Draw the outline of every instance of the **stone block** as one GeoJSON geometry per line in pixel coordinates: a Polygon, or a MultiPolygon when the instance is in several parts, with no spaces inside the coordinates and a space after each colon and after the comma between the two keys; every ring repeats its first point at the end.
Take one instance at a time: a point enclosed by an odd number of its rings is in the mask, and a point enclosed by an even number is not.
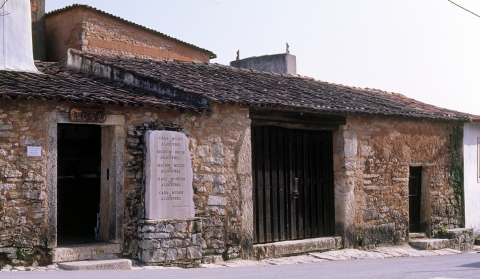
{"type": "Polygon", "coordinates": [[[203,230],[203,222],[201,221],[196,221],[195,220],[194,225],[195,223],[194,232],[202,232],[203,230]]]}
{"type": "Polygon", "coordinates": [[[146,250],[142,251],[141,258],[142,261],[148,263],[161,263],[165,262],[165,260],[167,253],[167,249],[158,249],[156,250],[146,250]]]}
{"type": "Polygon", "coordinates": [[[141,249],[148,250],[152,250],[160,248],[162,246],[162,242],[158,240],[143,240],[139,241],[139,246],[141,249]]]}
{"type": "Polygon", "coordinates": [[[170,234],[170,238],[180,238],[182,239],[186,237],[187,233],[184,233],[176,231],[172,231],[170,234]]]}
{"type": "Polygon", "coordinates": [[[450,247],[450,240],[448,239],[416,239],[409,242],[410,246],[423,250],[438,250],[448,248],[450,247]]]}
{"type": "Polygon", "coordinates": [[[185,222],[180,222],[178,223],[177,223],[173,225],[175,230],[181,232],[186,232],[187,230],[187,223],[185,222]]]}
{"type": "Polygon", "coordinates": [[[61,263],[57,264],[62,268],[68,270],[130,270],[132,266],[131,261],[127,259],[117,259],[113,260],[103,260],[85,261],[81,261],[61,263]]]}
{"type": "Polygon", "coordinates": [[[194,217],[193,190],[193,174],[190,155],[188,147],[188,139],[185,134],[171,131],[149,130],[145,134],[147,151],[146,158],[146,180],[145,201],[146,219],[181,219],[194,217]]]}
{"type": "Polygon", "coordinates": [[[170,234],[168,233],[144,233],[143,236],[144,239],[162,239],[170,237],[170,234]]]}
{"type": "Polygon", "coordinates": [[[3,178],[15,178],[22,177],[22,172],[21,172],[16,169],[12,167],[4,167],[0,169],[0,177],[3,178]]]}
{"type": "Polygon", "coordinates": [[[217,206],[206,206],[205,209],[205,211],[209,212],[213,212],[217,214],[222,216],[226,215],[226,210],[224,208],[220,208],[217,206]]]}
{"type": "Polygon", "coordinates": [[[220,144],[214,144],[212,147],[212,153],[214,157],[219,158],[223,158],[225,156],[224,153],[224,146],[220,144]]]}
{"type": "Polygon", "coordinates": [[[227,203],[227,198],[225,197],[220,196],[210,195],[208,199],[208,205],[220,205],[225,206],[227,203]]]}
{"type": "Polygon", "coordinates": [[[178,260],[178,252],[176,248],[171,248],[167,250],[166,261],[174,261],[178,260]]]}
{"type": "Polygon", "coordinates": [[[214,181],[212,181],[216,184],[218,184],[222,185],[226,183],[227,181],[225,177],[225,176],[220,174],[220,175],[215,176],[214,181]]]}
{"type": "Polygon", "coordinates": [[[166,224],[165,228],[165,232],[168,232],[169,233],[174,231],[175,230],[174,226],[170,224],[166,224]]]}
{"type": "Polygon", "coordinates": [[[209,174],[195,174],[194,177],[194,182],[206,183],[210,183],[214,181],[214,176],[209,174]]]}
{"type": "Polygon", "coordinates": [[[226,190],[225,186],[221,185],[215,185],[213,188],[213,193],[216,194],[225,194],[226,190]]]}
{"type": "Polygon", "coordinates": [[[190,246],[192,247],[187,247],[186,251],[187,255],[187,259],[201,259],[202,257],[202,248],[200,247],[194,246],[190,246]]]}
{"type": "Polygon", "coordinates": [[[177,249],[177,253],[178,259],[182,260],[186,258],[187,248],[175,248],[177,249]]]}
{"type": "Polygon", "coordinates": [[[196,151],[197,156],[202,157],[208,156],[209,154],[209,148],[210,150],[209,146],[205,145],[201,145],[203,146],[197,146],[196,151]]]}
{"type": "Polygon", "coordinates": [[[313,252],[333,250],[337,249],[338,242],[341,242],[341,237],[322,237],[320,238],[306,239],[302,240],[286,241],[274,243],[254,245],[254,249],[253,253],[255,258],[258,260],[266,258],[276,258],[306,253],[313,252]]]}

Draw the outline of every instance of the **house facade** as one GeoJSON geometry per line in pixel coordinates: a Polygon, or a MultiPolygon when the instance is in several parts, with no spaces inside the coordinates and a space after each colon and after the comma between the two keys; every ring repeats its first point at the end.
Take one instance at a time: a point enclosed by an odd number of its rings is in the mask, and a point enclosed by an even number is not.
{"type": "Polygon", "coordinates": [[[465,228],[473,228],[475,237],[480,236],[480,218],[477,213],[479,209],[478,202],[480,195],[480,191],[479,187],[480,181],[480,163],[479,159],[480,145],[480,126],[476,123],[466,123],[464,127],[463,149],[464,179],[465,210],[465,228]]]}
{"type": "Polygon", "coordinates": [[[463,149],[464,124],[479,121],[479,117],[428,105],[395,93],[337,85],[297,75],[286,75],[235,68],[216,64],[145,59],[139,57],[102,55],[92,52],[70,49],[61,63],[36,63],[40,73],[1,69],[0,74],[0,253],[5,262],[15,260],[18,249],[25,252],[25,262],[44,264],[52,262],[123,257],[138,259],[149,264],[191,266],[222,259],[279,256],[283,251],[275,244],[289,242],[294,248],[285,254],[353,247],[371,248],[376,246],[406,244],[411,232],[423,232],[433,237],[440,227],[464,228],[463,149]],[[193,216],[170,217],[187,190],[192,192],[191,198],[180,205],[193,207],[193,216]],[[152,218],[152,198],[173,205],[164,217],[152,218]],[[165,161],[153,165],[153,169],[165,174],[151,177],[153,156],[165,161]],[[156,132],[166,133],[165,138],[149,139],[156,132]],[[191,169],[174,158],[189,159],[191,169]],[[182,184],[190,175],[192,184],[182,184]],[[149,142],[160,140],[153,148],[149,142]]]}

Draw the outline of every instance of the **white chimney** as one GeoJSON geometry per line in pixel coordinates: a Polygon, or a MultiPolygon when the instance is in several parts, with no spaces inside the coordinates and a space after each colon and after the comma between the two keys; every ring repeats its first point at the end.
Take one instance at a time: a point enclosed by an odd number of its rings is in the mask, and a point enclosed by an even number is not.
{"type": "Polygon", "coordinates": [[[33,72],[38,72],[34,64],[33,56],[31,23],[30,0],[0,0],[0,70],[7,70],[33,72]]]}

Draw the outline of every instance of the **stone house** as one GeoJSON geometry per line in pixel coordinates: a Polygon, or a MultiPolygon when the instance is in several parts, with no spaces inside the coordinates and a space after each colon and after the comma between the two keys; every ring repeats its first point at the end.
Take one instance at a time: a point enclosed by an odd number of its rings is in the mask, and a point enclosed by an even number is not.
{"type": "Polygon", "coordinates": [[[221,258],[256,258],[347,247],[405,244],[409,241],[409,232],[423,232],[433,236],[441,225],[451,228],[465,227],[462,152],[464,125],[480,120],[480,117],[428,105],[395,93],[337,85],[293,74],[277,74],[208,63],[145,59],[134,55],[116,56],[71,49],[60,63],[37,63],[38,72],[0,68],[0,261],[17,260],[17,251],[23,251],[27,262],[43,263],[112,257],[137,258],[150,264],[191,266],[221,258]],[[193,216],[182,218],[147,219],[148,134],[156,130],[183,134],[188,139],[191,167],[193,216]]]}

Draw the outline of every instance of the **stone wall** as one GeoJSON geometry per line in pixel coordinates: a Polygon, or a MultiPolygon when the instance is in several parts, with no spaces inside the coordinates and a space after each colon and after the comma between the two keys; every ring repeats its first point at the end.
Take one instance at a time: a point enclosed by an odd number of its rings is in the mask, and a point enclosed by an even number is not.
{"type": "Polygon", "coordinates": [[[456,192],[452,178],[452,171],[457,172],[453,158],[461,148],[461,143],[450,141],[458,130],[454,123],[435,121],[402,119],[386,117],[349,116],[346,124],[335,135],[335,154],[334,158],[337,231],[344,236],[345,246],[363,246],[401,244],[408,242],[409,222],[409,200],[408,196],[409,166],[422,166],[422,203],[421,216],[422,226],[429,236],[441,223],[448,228],[462,227],[462,210],[461,199],[456,192]]]}
{"type": "Polygon", "coordinates": [[[199,265],[202,261],[202,248],[206,247],[205,243],[202,237],[202,222],[200,218],[189,220],[141,220],[138,224],[138,230],[139,248],[138,259],[150,265],[170,265],[184,267],[194,267],[199,265]]]}
{"type": "Polygon", "coordinates": [[[471,250],[474,246],[474,242],[475,240],[474,236],[473,229],[458,228],[456,229],[449,229],[448,232],[448,237],[450,241],[450,248],[453,249],[461,251],[467,251],[471,250]]]}
{"type": "MultiPolygon", "coordinates": [[[[454,140],[458,130],[454,123],[384,117],[349,116],[346,123],[334,136],[335,208],[338,235],[342,236],[345,247],[406,243],[408,234],[408,179],[410,166],[422,166],[423,218],[427,232],[433,234],[442,223],[447,229],[462,227],[462,201],[458,194],[456,178],[462,170],[454,162],[462,143],[454,140]]],[[[251,122],[248,116],[248,109],[236,106],[211,104],[211,112],[197,113],[149,108],[126,108],[107,106],[94,106],[106,110],[107,115],[124,115],[125,123],[117,127],[126,133],[125,147],[124,208],[124,216],[122,222],[123,256],[134,258],[142,251],[145,238],[139,224],[145,224],[144,189],[144,166],[145,160],[144,135],[147,130],[177,130],[188,136],[194,177],[193,185],[194,191],[195,217],[202,219],[202,261],[210,262],[219,257],[226,259],[240,257],[253,258],[253,228],[250,131],[251,122]]],[[[55,112],[65,115],[71,108],[89,105],[52,101],[19,101],[3,99],[0,105],[0,254],[11,259],[17,250],[26,254],[25,259],[30,262],[45,262],[49,261],[45,242],[49,244],[47,213],[53,205],[47,204],[46,186],[48,150],[46,122],[39,120],[47,113],[55,112]],[[42,146],[42,157],[26,157],[27,146],[42,146]]]]}
{"type": "MultiPolygon", "coordinates": [[[[45,139],[42,124],[37,120],[42,117],[30,106],[31,102],[17,102],[2,98],[0,108],[0,254],[5,254],[17,260],[23,257],[18,257],[16,251],[25,255],[23,259],[29,263],[37,262],[41,263],[49,260],[39,249],[45,242],[45,219],[47,206],[45,192],[46,153],[44,149],[45,139]],[[42,156],[36,157],[27,157],[27,146],[42,146],[42,156]],[[15,253],[11,255],[12,247],[15,253]]],[[[43,110],[40,104],[37,109],[43,110]]]]}
{"type": "MultiPolygon", "coordinates": [[[[136,109],[105,106],[107,115],[125,115],[125,130],[127,135],[125,145],[125,180],[124,187],[125,201],[123,231],[123,256],[136,257],[139,251],[138,224],[144,217],[144,132],[149,129],[172,129],[185,133],[189,139],[194,179],[194,200],[196,217],[202,217],[205,246],[202,252],[207,262],[218,256],[229,258],[241,256],[242,246],[251,250],[252,229],[251,225],[252,219],[251,212],[250,121],[247,108],[241,108],[228,105],[212,105],[212,112],[203,114],[148,108],[136,109]],[[242,195],[246,195],[244,203],[242,195]]],[[[46,141],[47,129],[45,121],[37,121],[47,113],[53,112],[67,114],[72,107],[78,107],[83,105],[53,101],[17,101],[2,99],[0,109],[0,248],[25,248],[28,252],[38,246],[41,252],[46,250],[47,236],[47,216],[48,207],[46,193],[47,160],[48,154],[46,141]],[[26,157],[26,149],[29,145],[42,147],[42,157],[26,157]]],[[[7,254],[12,255],[10,249],[7,254]]]]}
{"type": "Polygon", "coordinates": [[[126,192],[126,228],[125,233],[126,255],[136,255],[138,245],[136,237],[137,224],[144,216],[144,163],[145,159],[144,140],[144,131],[149,130],[160,130],[164,129],[177,130],[186,134],[189,140],[194,178],[193,184],[194,192],[195,216],[203,219],[203,233],[206,244],[203,254],[208,259],[212,260],[214,256],[222,255],[227,258],[240,256],[241,245],[251,247],[251,229],[247,221],[242,227],[242,220],[249,219],[244,216],[252,213],[251,209],[242,213],[242,207],[251,202],[250,155],[250,146],[248,109],[243,109],[236,107],[211,105],[213,113],[205,113],[201,115],[173,112],[166,113],[162,112],[145,110],[141,113],[127,115],[127,148],[126,163],[127,169],[125,194],[126,192]],[[242,204],[242,191],[247,197],[242,204]]]}

